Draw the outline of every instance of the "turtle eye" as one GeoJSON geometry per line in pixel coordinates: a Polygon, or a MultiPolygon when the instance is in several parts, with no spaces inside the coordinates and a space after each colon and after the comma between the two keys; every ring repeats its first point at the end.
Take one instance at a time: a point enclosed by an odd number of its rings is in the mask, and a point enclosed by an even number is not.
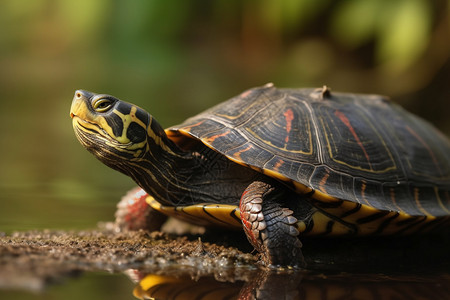
{"type": "Polygon", "coordinates": [[[111,106],[112,102],[110,99],[102,98],[103,99],[96,100],[93,105],[94,110],[98,112],[104,112],[108,110],[111,106]]]}

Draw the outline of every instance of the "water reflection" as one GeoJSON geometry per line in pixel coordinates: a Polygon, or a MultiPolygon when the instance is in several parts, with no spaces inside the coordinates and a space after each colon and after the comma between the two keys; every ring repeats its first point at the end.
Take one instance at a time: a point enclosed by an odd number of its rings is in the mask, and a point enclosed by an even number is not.
{"type": "Polygon", "coordinates": [[[221,282],[217,281],[212,278],[205,277],[195,280],[187,276],[183,276],[179,277],[159,275],[149,274],[142,279],[133,291],[133,295],[140,299],[147,299],[151,298],[160,299],[213,299],[231,299],[236,298],[243,286],[244,282],[237,282],[233,283],[229,282],[221,282]]]}
{"type": "Polygon", "coordinates": [[[138,282],[133,291],[135,297],[141,299],[202,299],[206,300],[211,299],[316,299],[328,300],[341,299],[361,299],[365,300],[376,299],[450,299],[450,279],[447,275],[439,276],[388,275],[372,274],[357,275],[344,273],[336,274],[311,273],[307,272],[281,272],[262,270],[250,272],[239,279],[230,279],[206,277],[197,278],[184,274],[138,274],[138,280],[136,270],[130,270],[131,277],[138,282]]]}

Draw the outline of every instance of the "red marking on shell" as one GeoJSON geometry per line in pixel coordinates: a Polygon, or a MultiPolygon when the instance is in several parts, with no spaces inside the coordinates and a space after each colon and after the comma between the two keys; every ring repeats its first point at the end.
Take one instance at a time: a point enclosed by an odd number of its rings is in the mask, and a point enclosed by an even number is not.
{"type": "Polygon", "coordinates": [[[243,161],[242,160],[241,155],[242,153],[247,151],[251,149],[252,149],[252,145],[249,145],[248,147],[237,152],[232,155],[235,159],[243,161]]]}
{"type": "Polygon", "coordinates": [[[282,160],[280,160],[276,162],[273,168],[273,170],[278,172],[279,168],[284,164],[284,161],[282,160]]]}
{"type": "Polygon", "coordinates": [[[206,138],[205,137],[205,141],[211,144],[212,143],[218,138],[228,135],[230,132],[231,131],[226,131],[226,132],[216,135],[206,138]]]}
{"type": "Polygon", "coordinates": [[[195,124],[189,125],[181,128],[179,128],[187,131],[192,131],[190,130],[194,127],[196,127],[202,124],[202,122],[203,124],[205,120],[203,120],[195,124]]]}
{"type": "Polygon", "coordinates": [[[370,158],[366,150],[365,149],[363,144],[359,138],[356,132],[351,124],[349,120],[345,115],[345,114],[337,110],[334,113],[347,127],[348,128],[358,144],[362,150],[366,159],[370,166],[370,158]]]}
{"type": "Polygon", "coordinates": [[[361,196],[363,200],[363,201],[367,202],[365,195],[366,186],[366,182],[364,181],[362,181],[361,190],[361,196]]]}
{"type": "Polygon", "coordinates": [[[325,185],[329,176],[330,176],[328,172],[327,173],[326,172],[319,183],[319,190],[323,192],[324,193],[326,193],[325,185]]]}
{"type": "Polygon", "coordinates": [[[289,134],[292,128],[292,122],[294,118],[294,114],[292,110],[291,109],[287,109],[284,113],[284,114],[286,121],[286,129],[287,135],[285,139],[285,143],[288,143],[289,139],[289,134]]]}
{"type": "Polygon", "coordinates": [[[252,90],[248,90],[246,91],[242,93],[241,92],[240,98],[245,98],[252,93],[252,90]]]}
{"type": "Polygon", "coordinates": [[[442,171],[441,171],[439,163],[432,150],[429,146],[413,129],[408,126],[406,126],[406,128],[410,134],[412,134],[427,150],[434,164],[437,168],[440,174],[442,175],[442,171]]]}

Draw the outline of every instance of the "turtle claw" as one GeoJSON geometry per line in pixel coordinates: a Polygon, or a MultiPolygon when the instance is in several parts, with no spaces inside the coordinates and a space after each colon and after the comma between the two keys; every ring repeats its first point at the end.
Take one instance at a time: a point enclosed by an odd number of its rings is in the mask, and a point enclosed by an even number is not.
{"type": "Polygon", "coordinates": [[[267,183],[256,181],[249,185],[242,195],[240,203],[241,218],[244,230],[249,241],[261,255],[264,263],[271,268],[288,267],[304,267],[305,264],[301,249],[302,245],[298,238],[299,232],[296,227],[297,219],[293,215],[293,211],[287,208],[282,207],[277,201],[270,201],[279,196],[273,186],[267,183]]]}

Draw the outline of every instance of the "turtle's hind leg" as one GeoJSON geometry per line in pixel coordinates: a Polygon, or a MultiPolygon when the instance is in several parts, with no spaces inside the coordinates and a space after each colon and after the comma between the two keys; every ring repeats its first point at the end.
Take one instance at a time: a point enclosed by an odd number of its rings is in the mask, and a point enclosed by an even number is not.
{"type": "Polygon", "coordinates": [[[270,266],[280,266],[305,267],[305,264],[301,249],[302,245],[298,237],[299,232],[296,228],[297,218],[293,216],[293,211],[288,208],[282,206],[283,202],[283,197],[287,196],[285,190],[281,188],[277,189],[274,185],[264,182],[256,181],[249,185],[242,195],[240,202],[240,212],[244,230],[250,243],[262,254],[263,262],[270,266]]]}

